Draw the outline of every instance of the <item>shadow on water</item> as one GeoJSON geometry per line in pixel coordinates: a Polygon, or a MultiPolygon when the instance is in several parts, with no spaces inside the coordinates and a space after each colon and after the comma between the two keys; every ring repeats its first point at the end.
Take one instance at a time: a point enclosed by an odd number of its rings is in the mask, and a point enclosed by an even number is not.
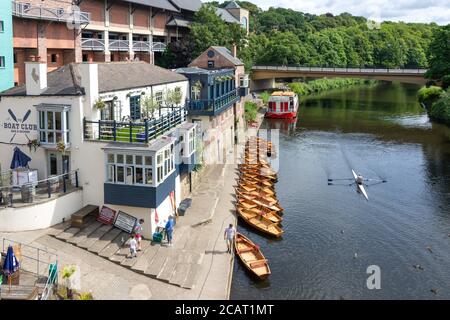
{"type": "Polygon", "coordinates": [[[418,86],[396,83],[383,83],[372,87],[359,87],[329,92],[304,99],[295,122],[265,120],[263,128],[280,129],[278,182],[276,186],[277,196],[285,210],[283,224],[284,234],[281,240],[270,240],[243,222],[239,222],[238,229],[260,246],[271,266],[270,286],[256,285],[240,267],[234,270],[231,299],[450,299],[450,236],[450,128],[430,123],[425,112],[416,101],[418,86]],[[388,179],[388,183],[368,188],[370,201],[366,201],[351,188],[327,186],[327,178],[345,178],[351,174],[349,166],[369,176],[377,176],[388,179]],[[369,265],[378,265],[382,273],[382,290],[369,290],[366,286],[367,275],[366,270],[369,265]],[[423,270],[417,268],[421,264],[423,270]]]}

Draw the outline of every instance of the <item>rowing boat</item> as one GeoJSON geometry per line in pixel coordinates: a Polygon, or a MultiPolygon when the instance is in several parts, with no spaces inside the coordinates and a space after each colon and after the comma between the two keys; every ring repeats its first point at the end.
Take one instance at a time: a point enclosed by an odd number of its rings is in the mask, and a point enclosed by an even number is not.
{"type": "Polygon", "coordinates": [[[246,182],[241,182],[239,183],[238,184],[237,189],[241,189],[247,192],[255,192],[262,193],[266,194],[270,196],[275,196],[276,194],[276,192],[270,188],[259,186],[257,186],[244,183],[246,182]]]}
{"type": "Polygon", "coordinates": [[[257,208],[246,209],[245,207],[241,206],[238,204],[236,207],[238,211],[241,211],[241,213],[257,214],[266,218],[272,222],[275,223],[281,223],[283,219],[283,218],[274,212],[268,210],[264,210],[257,208]]]}
{"type": "Polygon", "coordinates": [[[236,253],[247,269],[255,275],[261,280],[267,279],[267,278],[271,273],[268,262],[257,245],[243,235],[237,232],[235,239],[235,247],[236,253]]]}
{"type": "Polygon", "coordinates": [[[264,181],[275,182],[277,181],[277,177],[270,175],[264,175],[260,173],[255,172],[241,171],[240,174],[244,179],[249,178],[251,179],[264,181]]]}
{"type": "Polygon", "coordinates": [[[271,198],[257,197],[242,193],[236,190],[236,195],[238,199],[238,203],[242,201],[246,201],[244,202],[249,205],[254,205],[254,207],[264,207],[268,209],[277,213],[281,213],[284,209],[278,204],[278,200],[271,198]]]}
{"type": "Polygon", "coordinates": [[[245,210],[243,211],[237,210],[238,215],[245,221],[250,225],[264,233],[268,234],[275,237],[281,237],[284,231],[279,227],[277,223],[275,223],[264,217],[255,213],[245,210]]]}
{"type": "Polygon", "coordinates": [[[273,190],[273,182],[269,181],[262,180],[258,180],[250,178],[241,177],[240,180],[242,182],[248,183],[249,184],[258,186],[272,188],[273,190]]]}
{"type": "Polygon", "coordinates": [[[239,185],[237,186],[236,187],[236,192],[239,192],[247,194],[252,196],[261,197],[275,197],[275,193],[269,189],[265,190],[266,189],[247,188],[239,185]]]}
{"type": "Polygon", "coordinates": [[[352,173],[355,180],[357,186],[359,190],[364,196],[367,199],[365,200],[369,200],[368,195],[365,189],[363,184],[359,184],[357,181],[358,176],[354,170],[352,170],[352,173]]]}

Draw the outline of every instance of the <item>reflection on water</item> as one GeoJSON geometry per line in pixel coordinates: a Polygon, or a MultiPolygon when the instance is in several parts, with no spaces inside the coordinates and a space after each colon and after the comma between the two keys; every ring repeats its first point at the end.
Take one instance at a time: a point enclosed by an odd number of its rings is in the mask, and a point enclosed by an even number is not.
{"type": "Polygon", "coordinates": [[[235,265],[231,299],[413,299],[431,299],[450,298],[450,132],[447,127],[430,123],[424,111],[416,101],[417,86],[394,83],[384,83],[373,87],[361,87],[331,92],[308,98],[303,102],[296,124],[266,120],[265,127],[281,129],[279,151],[280,162],[279,181],[276,187],[279,200],[285,209],[283,225],[285,233],[281,241],[272,241],[240,222],[238,229],[258,244],[269,261],[272,272],[270,279],[260,283],[246,273],[238,260],[235,265]],[[351,167],[370,178],[387,179],[387,183],[368,187],[369,203],[347,184],[328,186],[327,179],[351,178],[351,167]],[[368,290],[366,286],[366,270],[369,265],[380,265],[382,277],[381,290],[368,290]],[[432,293],[431,289],[438,289],[437,294],[432,293]]]}

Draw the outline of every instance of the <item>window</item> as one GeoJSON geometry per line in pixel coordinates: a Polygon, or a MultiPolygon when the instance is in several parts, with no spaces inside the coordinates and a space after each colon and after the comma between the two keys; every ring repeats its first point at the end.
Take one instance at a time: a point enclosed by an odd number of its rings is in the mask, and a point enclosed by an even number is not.
{"type": "Polygon", "coordinates": [[[57,54],[51,54],[51,63],[57,63],[58,58],[57,60],[57,54]]]}
{"type": "Polygon", "coordinates": [[[0,19],[0,32],[4,32],[4,21],[1,21],[0,19]]]}
{"type": "Polygon", "coordinates": [[[189,132],[189,154],[190,154],[195,151],[195,129],[194,129],[189,132]]]}
{"type": "Polygon", "coordinates": [[[153,184],[153,175],[152,158],[151,156],[137,155],[123,154],[107,153],[106,158],[107,179],[105,180],[109,183],[133,185],[152,186],[153,184]]]}
{"type": "Polygon", "coordinates": [[[70,141],[69,136],[69,118],[68,111],[56,111],[40,110],[39,113],[39,122],[40,142],[46,144],[55,144],[59,142],[62,142],[67,145],[70,141]]]}
{"type": "Polygon", "coordinates": [[[16,64],[17,62],[17,55],[15,52],[13,55],[13,63],[16,64]]]}
{"type": "Polygon", "coordinates": [[[87,54],[83,54],[82,56],[82,60],[83,62],[87,62],[88,60],[88,55],[87,54]]]}
{"type": "Polygon", "coordinates": [[[172,143],[171,145],[165,148],[161,151],[157,153],[157,161],[156,165],[157,175],[157,183],[159,184],[173,172],[174,168],[175,161],[174,156],[174,146],[172,143]]]}
{"type": "Polygon", "coordinates": [[[161,106],[163,102],[163,91],[157,91],[155,94],[155,99],[158,106],[161,106]]]}
{"type": "Polygon", "coordinates": [[[209,60],[208,63],[208,68],[212,69],[213,68],[215,67],[214,61],[213,60],[209,60]]]}
{"type": "Polygon", "coordinates": [[[201,88],[198,86],[194,85],[193,87],[192,85],[191,92],[192,90],[191,97],[192,95],[191,99],[194,100],[200,100],[201,94],[201,88]]]}
{"type": "Polygon", "coordinates": [[[54,154],[50,154],[49,159],[50,159],[49,163],[50,167],[50,175],[57,175],[57,156],[54,154]]]}
{"type": "Polygon", "coordinates": [[[5,58],[4,56],[0,56],[0,68],[5,68],[5,58]]]}
{"type": "Polygon", "coordinates": [[[248,23],[248,21],[246,17],[243,17],[241,21],[241,24],[242,28],[247,29],[248,23]]]}

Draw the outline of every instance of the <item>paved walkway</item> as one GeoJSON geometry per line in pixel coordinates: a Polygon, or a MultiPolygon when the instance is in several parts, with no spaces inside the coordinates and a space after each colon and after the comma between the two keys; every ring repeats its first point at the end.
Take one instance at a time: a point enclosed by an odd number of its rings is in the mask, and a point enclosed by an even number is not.
{"type": "Polygon", "coordinates": [[[140,273],[123,265],[128,263],[122,257],[122,252],[116,248],[111,248],[111,254],[103,257],[92,252],[96,242],[90,243],[88,238],[79,244],[69,229],[63,232],[54,228],[29,232],[0,234],[0,238],[5,238],[46,249],[57,254],[60,266],[77,265],[80,270],[80,282],[82,291],[91,291],[96,299],[228,299],[233,261],[233,256],[226,253],[226,244],[223,238],[224,229],[230,223],[235,223],[234,204],[235,165],[209,166],[192,196],[193,202],[185,216],[179,218],[174,234],[174,244],[172,248],[161,245],[154,246],[151,259],[145,259],[142,255],[133,265],[145,274],[140,273]],[[197,264],[194,272],[186,272],[186,268],[190,269],[193,263],[197,264]],[[54,238],[57,233],[60,239],[54,238]],[[77,247],[74,243],[81,246],[86,248],[77,247]],[[186,251],[192,255],[186,256],[186,251]]]}

